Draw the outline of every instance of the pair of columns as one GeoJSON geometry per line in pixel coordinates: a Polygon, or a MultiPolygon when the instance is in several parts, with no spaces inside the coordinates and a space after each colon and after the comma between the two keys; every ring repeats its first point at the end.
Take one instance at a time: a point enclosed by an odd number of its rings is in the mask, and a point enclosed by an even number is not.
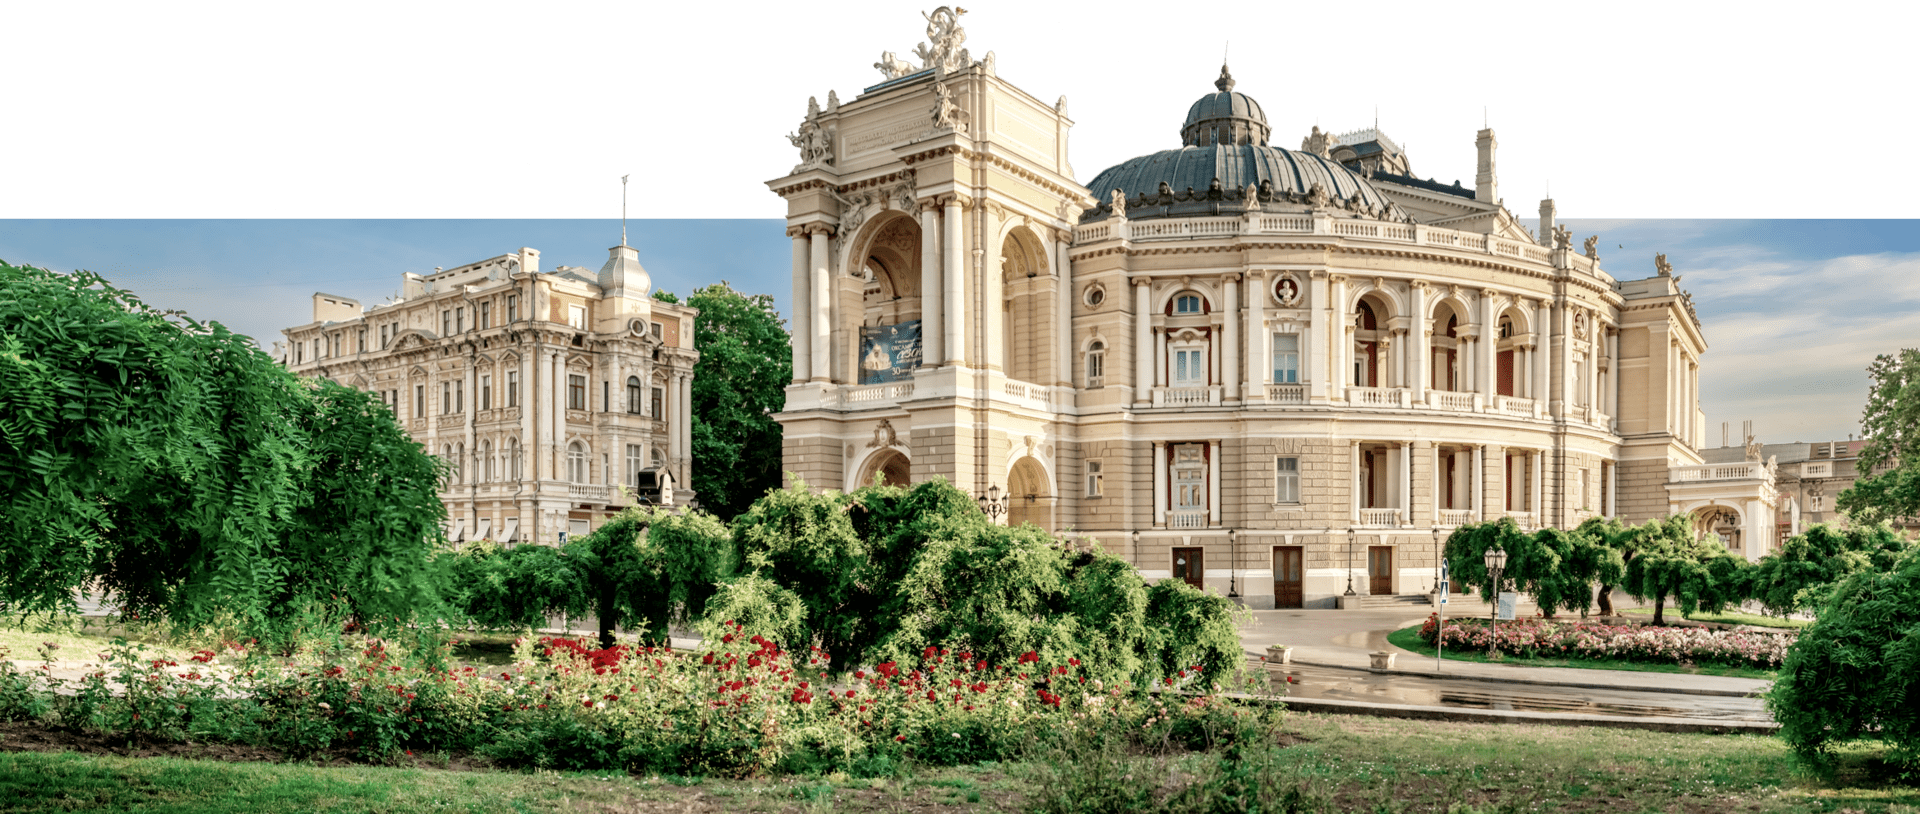
{"type": "Polygon", "coordinates": [[[1204,443],[1207,447],[1206,490],[1208,527],[1219,527],[1222,523],[1221,469],[1222,439],[1213,439],[1203,442],[1178,442],[1152,441],[1153,458],[1154,524],[1163,527],[1167,525],[1171,509],[1173,484],[1170,457],[1173,445],[1188,443],[1204,443]]]}

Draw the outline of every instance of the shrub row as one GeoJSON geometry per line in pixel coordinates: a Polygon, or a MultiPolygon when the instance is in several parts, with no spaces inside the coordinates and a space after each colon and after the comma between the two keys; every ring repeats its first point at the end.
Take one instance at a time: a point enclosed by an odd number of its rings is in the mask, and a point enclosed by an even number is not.
{"type": "Polygon", "coordinates": [[[1758,633],[1686,627],[1623,626],[1541,619],[1528,619],[1502,622],[1490,633],[1486,620],[1474,619],[1448,620],[1441,629],[1435,616],[1430,616],[1417,635],[1430,646],[1443,640],[1446,648],[1485,650],[1495,643],[1501,652],[1532,657],[1542,656],[1581,659],[1636,661],[1669,664],[1704,662],[1769,669],[1778,668],[1796,639],[1795,633],[1758,633]]]}

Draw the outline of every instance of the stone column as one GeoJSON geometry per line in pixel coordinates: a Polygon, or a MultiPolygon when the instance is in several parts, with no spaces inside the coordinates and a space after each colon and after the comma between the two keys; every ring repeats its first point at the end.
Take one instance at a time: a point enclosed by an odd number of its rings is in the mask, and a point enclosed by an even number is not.
{"type": "Polygon", "coordinates": [[[1153,465],[1153,525],[1165,526],[1168,508],[1168,479],[1167,460],[1165,442],[1157,441],[1152,443],[1153,465]]]}
{"type": "MultiPolygon", "coordinates": [[[[530,414],[537,412],[545,414],[550,413],[553,407],[553,350],[540,349],[540,357],[533,366],[538,385],[530,381],[530,397],[523,406],[530,414]]],[[[542,481],[553,479],[552,447],[554,423],[550,415],[540,415],[536,425],[538,437],[528,439],[534,462],[534,479],[542,481]]]]}
{"type": "Polygon", "coordinates": [[[1609,330],[1607,337],[1607,357],[1609,362],[1607,380],[1607,402],[1611,425],[1608,430],[1616,432],[1619,425],[1619,404],[1620,382],[1619,335],[1617,330],[1609,330]]]}
{"type": "Polygon", "coordinates": [[[1221,381],[1224,387],[1224,399],[1229,402],[1240,400],[1241,393],[1240,346],[1240,321],[1242,317],[1239,307],[1239,275],[1230,273],[1222,276],[1222,285],[1224,290],[1225,318],[1223,324],[1223,337],[1220,343],[1222,362],[1221,381]]]}
{"type": "Polygon", "coordinates": [[[945,257],[942,263],[945,287],[944,297],[945,313],[945,350],[947,361],[956,364],[964,364],[969,357],[966,345],[967,330],[965,293],[966,273],[964,262],[963,199],[957,195],[943,196],[943,248],[945,257]]]}
{"type": "Polygon", "coordinates": [[[812,287],[810,281],[808,237],[803,229],[793,227],[787,231],[792,239],[792,321],[790,326],[793,378],[795,383],[808,381],[811,377],[811,346],[812,330],[809,317],[812,312],[812,287]]]}
{"type": "Polygon", "coordinates": [[[921,203],[919,215],[921,234],[921,303],[922,365],[935,368],[945,361],[943,297],[939,249],[940,213],[931,201],[921,203]]]}
{"type": "Polygon", "coordinates": [[[1248,276],[1247,294],[1248,312],[1246,327],[1247,338],[1246,381],[1245,399],[1250,400],[1265,400],[1265,388],[1272,366],[1272,353],[1269,346],[1270,333],[1265,324],[1264,306],[1267,295],[1267,278],[1263,272],[1251,272],[1248,276]]]}
{"type": "MultiPolygon", "coordinates": [[[[479,406],[478,395],[478,371],[473,358],[469,357],[464,377],[465,394],[464,401],[465,412],[458,417],[464,428],[464,452],[462,464],[479,461],[479,453],[476,436],[476,418],[479,406]]],[[[484,482],[484,464],[465,470],[466,476],[462,478],[463,483],[468,485],[467,491],[471,494],[473,484],[484,482]]],[[[469,516],[470,528],[477,528],[477,520],[469,516]]],[[[470,516],[474,504],[470,501],[468,505],[470,516]]]]}
{"type": "Polygon", "coordinates": [[[1535,336],[1530,356],[1533,365],[1534,397],[1535,416],[1543,415],[1554,396],[1549,371],[1549,359],[1548,352],[1552,346],[1551,303],[1545,299],[1536,303],[1535,336]]]}
{"type": "Polygon", "coordinates": [[[1545,459],[1544,451],[1536,450],[1529,455],[1529,474],[1531,482],[1531,494],[1530,507],[1535,519],[1535,527],[1540,527],[1545,524],[1546,520],[1543,502],[1544,492],[1543,493],[1544,475],[1543,466],[1545,459]]]}
{"type": "Polygon", "coordinates": [[[516,451],[521,464],[519,481],[539,481],[537,466],[529,457],[536,448],[536,433],[535,386],[537,366],[534,362],[534,357],[539,351],[534,346],[521,349],[519,387],[525,390],[515,394],[515,403],[521,418],[521,433],[516,451]]]}
{"type": "Polygon", "coordinates": [[[1573,335],[1572,331],[1573,313],[1570,304],[1562,302],[1554,309],[1557,318],[1554,324],[1554,341],[1552,345],[1560,373],[1555,384],[1559,409],[1555,411],[1555,417],[1565,419],[1574,413],[1578,383],[1574,379],[1572,356],[1573,335]]]}
{"type": "Polygon", "coordinates": [[[1507,488],[1505,466],[1505,448],[1498,445],[1482,445],[1481,450],[1481,479],[1482,493],[1481,510],[1483,522],[1504,516],[1507,510],[1507,488]],[[1489,471],[1499,474],[1501,492],[1495,494],[1492,490],[1492,478],[1487,476],[1489,471]]]}
{"type": "MultiPolygon", "coordinates": [[[[1588,362],[1582,385],[1585,390],[1585,399],[1590,411],[1596,414],[1602,411],[1602,404],[1599,398],[1599,390],[1601,351],[1605,343],[1601,341],[1591,341],[1589,345],[1588,362]]],[[[1597,331],[1597,324],[1589,324],[1592,330],[1597,331]]],[[[1590,320],[1591,323],[1598,320],[1590,320]]]]}
{"type": "Polygon", "coordinates": [[[1401,521],[1407,525],[1412,525],[1414,521],[1413,508],[1412,441],[1403,441],[1400,448],[1398,477],[1400,496],[1401,521]]]}
{"type": "Polygon", "coordinates": [[[680,375],[679,402],[681,420],[676,424],[673,431],[678,439],[681,458],[679,480],[682,489],[691,489],[691,372],[684,372],[680,375]]]}
{"type": "Polygon", "coordinates": [[[999,223],[1003,220],[1004,212],[997,204],[990,205],[983,202],[976,207],[976,216],[981,219],[983,246],[976,249],[976,255],[981,258],[980,280],[983,287],[981,307],[983,311],[981,344],[982,354],[981,367],[1004,373],[1008,368],[1004,354],[1005,336],[1005,306],[1004,279],[1000,241],[996,239],[999,223]]]}
{"type": "Polygon", "coordinates": [[[1617,460],[1606,467],[1607,487],[1607,497],[1604,508],[1607,517],[1617,517],[1616,505],[1618,490],[1618,476],[1619,466],[1617,460]]]}
{"type": "Polygon", "coordinates": [[[1312,272],[1309,282],[1309,330],[1300,350],[1303,362],[1307,366],[1304,372],[1309,388],[1309,400],[1314,403],[1327,403],[1330,391],[1330,375],[1327,370],[1330,346],[1332,341],[1328,325],[1330,314],[1328,307],[1329,299],[1329,285],[1325,272],[1312,272]]]}
{"type": "Polygon", "coordinates": [[[1486,445],[1481,444],[1473,446],[1470,461],[1471,470],[1468,474],[1468,498],[1475,522],[1485,522],[1487,518],[1485,510],[1485,467],[1486,445]]]}
{"type": "Polygon", "coordinates": [[[1150,307],[1151,286],[1148,278],[1143,275],[1132,278],[1135,295],[1134,319],[1135,325],[1135,389],[1134,398],[1136,405],[1144,406],[1150,403],[1152,393],[1154,352],[1150,307]]]}
{"type": "MultiPolygon", "coordinates": [[[[1459,392],[1478,392],[1477,338],[1473,333],[1474,327],[1470,324],[1459,327],[1456,338],[1459,344],[1457,355],[1461,369],[1458,384],[1459,392]]],[[[1486,409],[1491,410],[1493,406],[1490,402],[1484,405],[1486,409]]]]}
{"type": "Polygon", "coordinates": [[[1430,338],[1426,296],[1428,286],[1425,281],[1415,280],[1410,283],[1410,292],[1413,308],[1412,335],[1409,353],[1411,363],[1408,376],[1412,390],[1411,396],[1413,404],[1424,404],[1427,399],[1428,370],[1433,354],[1430,338]]]}
{"type": "Polygon", "coordinates": [[[1217,527],[1222,524],[1222,506],[1220,481],[1222,445],[1219,439],[1208,441],[1208,459],[1209,463],[1208,482],[1209,525],[1217,527]]]}
{"type": "Polygon", "coordinates": [[[1354,527],[1360,524],[1363,491],[1362,486],[1361,454],[1359,441],[1350,441],[1350,476],[1349,480],[1351,493],[1350,504],[1350,522],[1354,527]]]}
{"type": "MultiPolygon", "coordinates": [[[[564,472],[564,451],[566,447],[566,395],[568,382],[566,376],[566,350],[555,350],[552,356],[550,377],[552,394],[552,440],[550,446],[550,452],[553,462],[551,471],[558,473],[564,472]]],[[[555,479],[565,479],[557,474],[555,479]]]]}
{"type": "MultiPolygon", "coordinates": [[[[1072,319],[1074,298],[1071,281],[1069,249],[1072,236],[1071,228],[1058,231],[1054,245],[1054,262],[1057,304],[1054,322],[1054,333],[1056,349],[1056,384],[1063,387],[1072,387],[1074,365],[1072,319]]],[[[1056,509],[1061,503],[1056,501],[1056,509]]]]}
{"type": "Polygon", "coordinates": [[[1352,351],[1352,338],[1353,320],[1345,310],[1346,296],[1346,277],[1342,275],[1330,275],[1328,279],[1329,287],[1328,298],[1324,306],[1329,332],[1322,340],[1328,343],[1329,358],[1332,369],[1328,379],[1328,398],[1336,402],[1344,402],[1346,398],[1346,389],[1352,377],[1352,367],[1347,362],[1347,357],[1352,351]]]}
{"type": "Polygon", "coordinates": [[[810,317],[810,325],[812,329],[811,352],[811,380],[824,382],[832,380],[831,355],[831,335],[833,324],[831,281],[829,265],[829,233],[825,227],[815,227],[811,234],[811,258],[810,263],[813,288],[810,317]]]}
{"type": "Polygon", "coordinates": [[[1477,349],[1481,355],[1476,361],[1478,379],[1476,383],[1486,404],[1491,405],[1496,401],[1498,378],[1497,356],[1499,340],[1499,324],[1498,295],[1493,290],[1482,290],[1480,296],[1482,314],[1480,338],[1481,346],[1477,349]]]}

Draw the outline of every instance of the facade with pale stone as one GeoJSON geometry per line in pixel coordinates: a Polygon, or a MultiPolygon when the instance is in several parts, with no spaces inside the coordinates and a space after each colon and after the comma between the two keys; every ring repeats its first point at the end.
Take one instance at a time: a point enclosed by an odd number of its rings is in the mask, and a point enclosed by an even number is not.
{"type": "Polygon", "coordinates": [[[768,185],[789,203],[795,376],[783,413],[785,469],[821,489],[944,478],[978,495],[997,485],[1009,495],[1005,520],[1093,538],[1152,578],[1178,577],[1260,606],[1330,607],[1340,594],[1420,594],[1435,586],[1438,544],[1455,525],[1510,515],[1525,527],[1569,527],[1594,514],[1640,521],[1672,510],[1671,474],[1700,465],[1697,378],[1706,340],[1689,298],[1664,262],[1651,278],[1619,282],[1554,223],[1551,201],[1543,204],[1542,240],[1527,231],[1497,197],[1493,131],[1478,134],[1479,174],[1473,189],[1419,180],[1402,150],[1374,130],[1364,152],[1316,129],[1297,152],[1271,146],[1265,112],[1226,75],[1188,111],[1180,147],[1121,163],[1080,185],[1067,158],[1067,100],[1048,105],[997,76],[994,59],[955,59],[952,12],[931,14],[923,66],[882,59],[883,80],[847,102],[812,103],[797,135],[803,163],[768,185]]]}
{"type": "MultiPolygon", "coordinates": [[[[442,489],[451,540],[557,543],[563,534],[582,535],[633,502],[641,471],[668,472],[672,484],[687,485],[690,465],[690,386],[698,353],[693,347],[695,309],[652,299],[649,278],[632,247],[616,246],[599,272],[564,266],[542,273],[539,252],[530,248],[428,275],[405,274],[401,299],[364,308],[351,299],[316,292],[312,323],[287,329],[275,352],[297,374],[320,377],[379,395],[416,441],[448,462],[452,471],[442,489]]],[[[694,495],[682,488],[672,496],[684,504],[694,495]]]]}

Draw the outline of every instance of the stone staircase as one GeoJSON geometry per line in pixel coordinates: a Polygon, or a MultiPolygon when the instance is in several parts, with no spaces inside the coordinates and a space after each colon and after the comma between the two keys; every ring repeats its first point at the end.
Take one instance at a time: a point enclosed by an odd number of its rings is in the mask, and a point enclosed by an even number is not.
{"type": "Polygon", "coordinates": [[[1359,606],[1364,609],[1404,607],[1409,606],[1432,606],[1434,599],[1429,593],[1404,595],[1374,595],[1362,596],[1358,598],[1359,606]]]}

